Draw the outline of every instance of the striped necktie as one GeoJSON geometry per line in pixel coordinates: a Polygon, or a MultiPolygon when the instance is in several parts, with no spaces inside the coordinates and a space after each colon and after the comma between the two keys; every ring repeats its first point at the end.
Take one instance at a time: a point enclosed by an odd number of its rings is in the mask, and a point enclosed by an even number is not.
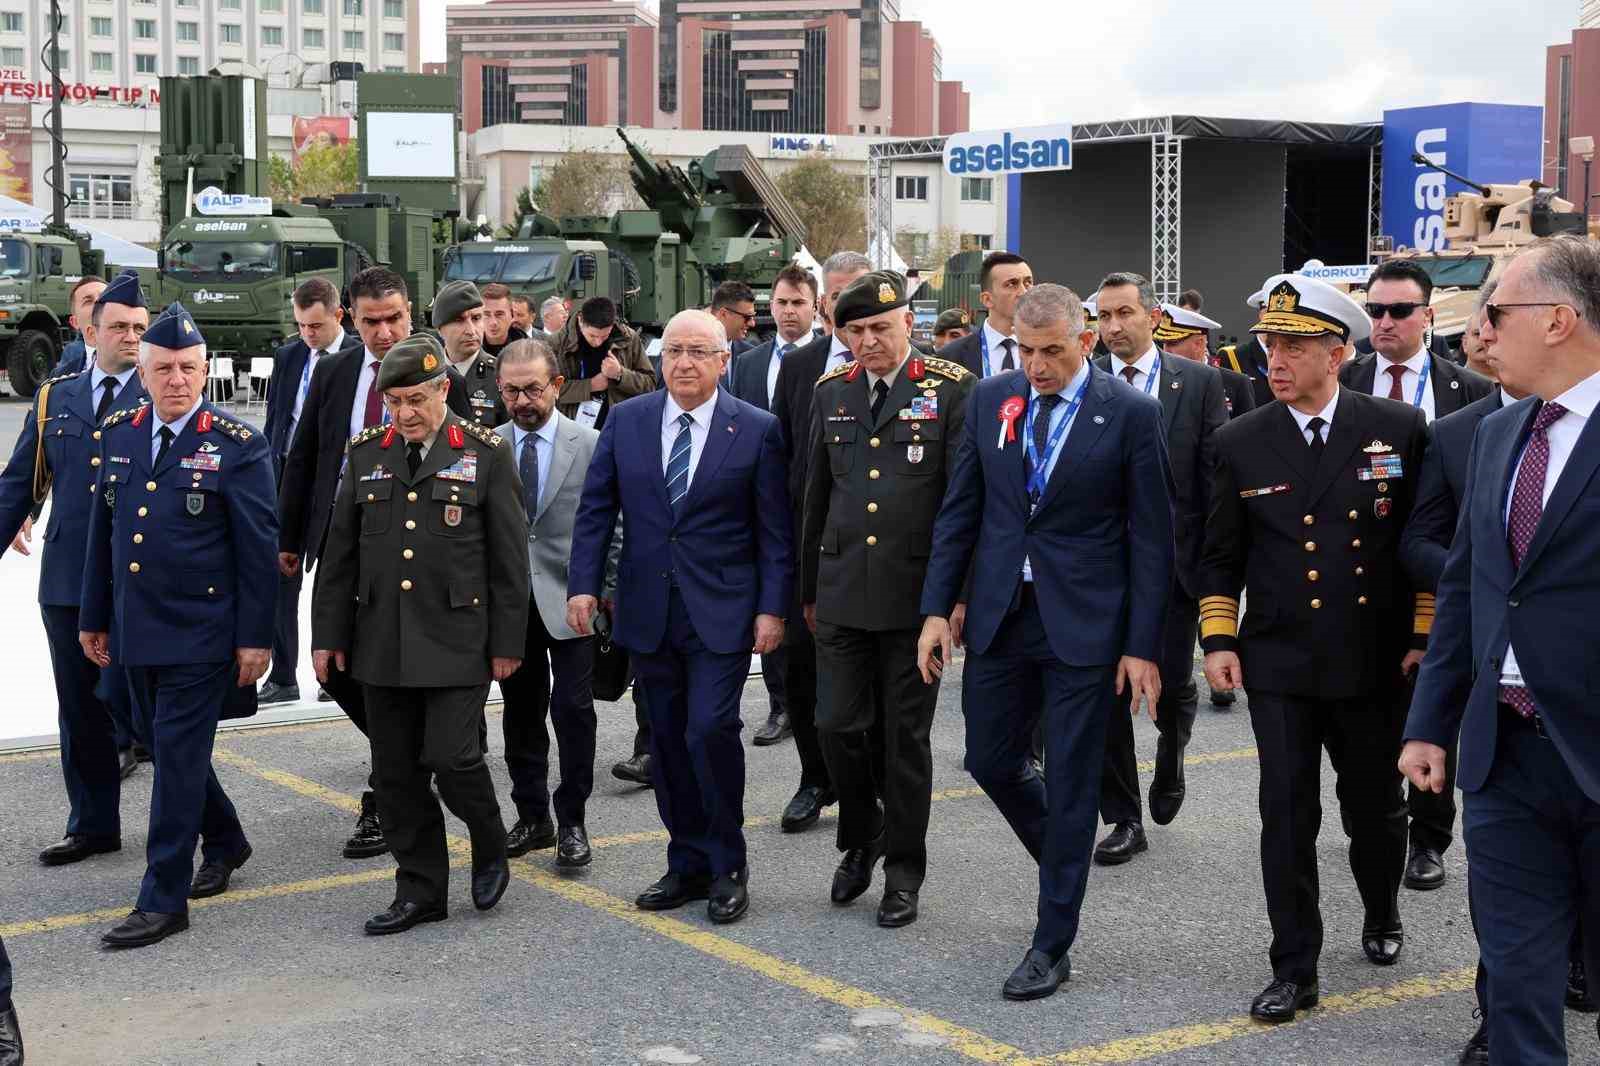
{"type": "Polygon", "coordinates": [[[692,416],[683,412],[678,418],[679,430],[674,440],[666,469],[666,478],[669,501],[675,517],[679,514],[681,504],[688,493],[690,485],[691,429],[693,422],[692,416]]]}

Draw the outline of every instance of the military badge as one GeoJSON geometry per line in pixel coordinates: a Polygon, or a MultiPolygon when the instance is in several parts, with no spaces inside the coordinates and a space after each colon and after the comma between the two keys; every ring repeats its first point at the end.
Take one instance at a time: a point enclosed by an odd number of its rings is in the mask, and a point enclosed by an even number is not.
{"type": "Polygon", "coordinates": [[[1245,490],[1241,490],[1239,493],[1240,498],[1251,498],[1288,491],[1291,487],[1288,483],[1271,486],[1245,490]]]}
{"type": "Polygon", "coordinates": [[[937,418],[938,410],[937,398],[930,398],[923,396],[913,398],[908,406],[898,411],[897,418],[902,421],[921,420],[932,420],[937,418]]]}
{"type": "Polygon", "coordinates": [[[200,453],[213,453],[219,450],[218,446],[213,442],[208,440],[202,443],[198,450],[200,453]]]}
{"type": "Polygon", "coordinates": [[[421,364],[424,372],[433,372],[438,366],[438,358],[431,353],[424,353],[421,364]]]}
{"type": "Polygon", "coordinates": [[[361,476],[359,480],[364,482],[389,479],[394,476],[384,465],[380,463],[373,468],[370,472],[361,476]]]}
{"type": "Polygon", "coordinates": [[[186,495],[186,512],[192,516],[197,516],[202,513],[204,506],[204,493],[190,493],[186,495]]]}
{"type": "Polygon", "coordinates": [[[918,464],[924,459],[924,446],[920,444],[914,444],[907,447],[907,462],[914,464],[918,464]]]}
{"type": "Polygon", "coordinates": [[[199,452],[194,455],[180,459],[180,468],[196,471],[207,471],[214,472],[220,470],[221,460],[220,454],[213,452],[199,452]]]}
{"type": "Polygon", "coordinates": [[[103,498],[107,507],[111,509],[115,509],[115,490],[116,488],[114,484],[109,484],[104,488],[103,498]]]}
{"type": "Polygon", "coordinates": [[[881,283],[878,290],[878,302],[881,304],[891,304],[895,302],[896,296],[893,286],[887,283],[881,283]]]}
{"type": "Polygon", "coordinates": [[[1379,455],[1391,452],[1393,451],[1393,446],[1379,440],[1373,440],[1371,443],[1363,448],[1363,452],[1374,455],[1379,455]]]}
{"type": "Polygon", "coordinates": [[[443,521],[445,525],[452,528],[457,527],[461,524],[462,516],[462,508],[458,505],[445,505],[443,512],[443,521]]]}
{"type": "Polygon", "coordinates": [[[1392,510],[1392,499],[1388,497],[1379,497],[1374,502],[1374,513],[1376,518],[1381,519],[1387,518],[1392,510]]]}
{"type": "Polygon", "coordinates": [[[459,450],[465,446],[465,438],[460,424],[453,424],[448,427],[447,436],[451,448],[459,450]]]}

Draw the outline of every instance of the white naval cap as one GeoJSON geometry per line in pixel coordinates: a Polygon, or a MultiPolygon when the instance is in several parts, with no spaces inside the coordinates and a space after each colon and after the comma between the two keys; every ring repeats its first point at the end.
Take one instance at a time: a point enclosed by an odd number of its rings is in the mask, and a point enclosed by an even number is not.
{"type": "Polygon", "coordinates": [[[1179,341],[1202,333],[1208,330],[1221,330],[1221,324],[1189,309],[1183,308],[1175,304],[1162,303],[1161,308],[1163,313],[1161,323],[1154,332],[1154,339],[1159,342],[1179,341]]]}
{"type": "Polygon", "coordinates": [[[1371,322],[1364,309],[1353,298],[1328,283],[1298,274],[1284,273],[1269,278],[1264,285],[1265,309],[1260,319],[1249,331],[1255,334],[1274,333],[1301,336],[1311,336],[1332,333],[1351,345],[1366,339],[1371,335],[1371,322]]]}

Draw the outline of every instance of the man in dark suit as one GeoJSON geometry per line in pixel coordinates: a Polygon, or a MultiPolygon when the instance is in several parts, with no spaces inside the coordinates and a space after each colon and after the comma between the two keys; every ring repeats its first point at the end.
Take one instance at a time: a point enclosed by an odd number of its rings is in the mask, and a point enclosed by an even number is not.
{"type": "MultiPolygon", "coordinates": [[[[1151,815],[1159,826],[1175,819],[1185,797],[1184,755],[1198,707],[1198,693],[1193,674],[1199,614],[1196,587],[1202,536],[1209,508],[1215,459],[1214,432],[1228,421],[1220,375],[1205,364],[1159,353],[1153,336],[1166,317],[1148,280],[1139,274],[1113,273],[1105,278],[1096,294],[1101,336],[1111,353],[1095,359],[1095,366],[1161,403],[1161,429],[1175,492],[1172,503],[1176,533],[1176,583],[1169,598],[1160,654],[1161,700],[1154,718],[1159,735],[1150,798],[1151,815]]],[[[1106,738],[1100,797],[1101,818],[1112,830],[1095,849],[1094,860],[1103,866],[1123,863],[1148,848],[1142,817],[1135,744],[1130,709],[1131,693],[1125,692],[1112,708],[1106,738]]]]}
{"type": "MultiPolygon", "coordinates": [[[[294,435],[303,410],[315,367],[326,356],[362,345],[359,337],[344,331],[339,295],[332,283],[321,277],[309,279],[296,288],[290,301],[300,336],[276,350],[264,430],[271,450],[276,477],[280,485],[294,435]]],[[[296,702],[300,697],[296,676],[299,642],[298,607],[304,572],[298,567],[292,575],[280,573],[271,669],[258,697],[260,705],[296,702]]]]}
{"type": "Polygon", "coordinates": [[[775,417],[734,398],[718,387],[728,357],[726,334],[712,315],[690,309],[673,317],[662,336],[665,388],[616,407],[606,422],[591,462],[573,530],[567,622],[578,635],[589,635],[605,579],[606,559],[619,513],[626,529],[619,569],[614,641],[632,652],[650,716],[654,792],[669,837],[667,873],[636,898],[641,910],[666,910],[706,898],[708,918],[718,924],[736,921],[748,910],[748,866],[743,831],[744,758],[738,709],[751,653],[766,654],[780,645],[790,598],[793,558],[781,433],[775,417]]]}
{"type": "Polygon", "coordinates": [[[12,1000],[12,967],[2,939],[0,942],[0,1066],[22,1066],[24,1059],[24,1047],[18,1019],[12,1000]]]}
{"type": "Polygon", "coordinates": [[[998,250],[986,256],[979,270],[980,299],[987,313],[983,325],[967,337],[947,345],[939,352],[941,358],[960,364],[980,379],[995,374],[1019,368],[1013,318],[1017,301],[1034,283],[1031,269],[1020,255],[998,250]]]}
{"type": "MultiPolygon", "coordinates": [[[[777,328],[776,337],[746,350],[734,360],[732,392],[738,398],[765,411],[774,410],[782,362],[814,339],[813,326],[817,304],[817,282],[811,271],[791,263],[778,274],[772,290],[771,309],[777,328]]],[[[774,745],[792,734],[786,699],[787,648],[781,647],[762,657],[763,681],[769,695],[770,710],[767,721],[751,741],[758,746],[774,745]]]]}
{"type": "MultiPolygon", "coordinates": [[[[1419,407],[1431,423],[1491,394],[1493,382],[1425,348],[1434,310],[1429,306],[1433,285],[1430,275],[1413,261],[1393,258],[1377,266],[1368,281],[1365,309],[1373,322],[1372,354],[1358,355],[1341,367],[1340,382],[1348,388],[1419,407]]],[[[1453,838],[1455,811],[1452,788],[1439,793],[1411,788],[1409,795],[1410,846],[1404,882],[1409,889],[1432,890],[1443,884],[1447,875],[1442,859],[1453,838]]]]}
{"type": "MultiPolygon", "coordinates": [[[[815,385],[819,378],[854,358],[840,336],[831,329],[830,309],[845,288],[872,268],[869,259],[854,251],[836,252],[822,264],[823,288],[818,301],[819,313],[829,331],[782,359],[772,407],[783,434],[788,466],[787,488],[793,529],[801,529],[810,441],[809,433],[815,385]]],[[[786,676],[785,700],[801,771],[799,787],[781,814],[781,829],[786,832],[802,831],[817,823],[823,809],[837,801],[816,729],[817,692],[816,649],[810,628],[798,622],[785,627],[786,676]]],[[[789,618],[797,620],[801,617],[799,582],[795,582],[789,618]]]]}
{"type": "Polygon", "coordinates": [[[926,619],[918,646],[919,669],[930,685],[950,661],[954,637],[947,619],[972,571],[965,635],[969,651],[962,679],[968,768],[1039,865],[1038,919],[1031,948],[1001,989],[1006,999],[1025,1000],[1050,996],[1066,978],[1086,882],[1099,789],[1090,768],[1103,759],[1105,730],[1119,697],[1155,708],[1163,690],[1160,665],[1174,561],[1174,531],[1161,404],[1121,384],[1085,358],[1094,336],[1085,326],[1078,297],[1062,286],[1036,285],[1017,305],[1017,334],[1026,371],[995,376],[977,385],[970,400],[967,434],[932,535],[932,554],[920,604],[926,619]],[[1048,758],[1042,779],[1029,761],[1034,709],[1042,703],[1048,758]]]}
{"type": "MultiPolygon", "coordinates": [[[[336,492],[344,466],[347,442],[363,430],[387,421],[376,377],[383,355],[411,333],[409,294],[403,277],[384,267],[372,267],[357,274],[349,284],[352,313],[361,342],[317,360],[279,482],[279,573],[290,577],[313,568],[325,542],[336,492]]],[[[347,858],[371,857],[386,852],[370,779],[355,832],[343,849],[347,858]]],[[[368,732],[363,690],[345,670],[333,669],[322,685],[365,736],[368,732]]],[[[459,417],[472,418],[463,381],[451,373],[447,404],[459,417]]]]}
{"type": "MultiPolygon", "coordinates": [[[[1482,965],[1486,974],[1490,1060],[1540,1066],[1568,1062],[1560,974],[1576,924],[1600,926],[1600,716],[1593,697],[1592,662],[1600,642],[1597,575],[1600,443],[1600,253],[1591,241],[1566,237],[1537,241],[1508,265],[1486,310],[1484,332],[1503,386],[1531,396],[1483,419],[1473,440],[1460,519],[1438,587],[1437,614],[1405,727],[1400,766],[1416,787],[1444,791],[1448,748],[1460,736],[1457,782],[1465,794],[1463,822],[1482,965]]],[[[1600,964],[1594,937],[1584,944],[1590,973],[1600,964]]]]}
{"type": "Polygon", "coordinates": [[[1253,331],[1269,338],[1271,382],[1278,400],[1230,422],[1216,433],[1218,461],[1198,583],[1206,674],[1214,690],[1245,686],[1260,760],[1261,864],[1273,937],[1270,955],[1275,978],[1252,1003],[1251,1015],[1265,1022],[1284,1022],[1318,1001],[1317,967],[1322,945],[1316,842],[1321,823],[1320,767],[1325,747],[1336,770],[1341,820],[1350,841],[1349,862],[1364,906],[1361,947],[1372,965],[1394,965],[1405,942],[1396,899],[1405,861],[1405,806],[1393,753],[1399,745],[1397,706],[1407,669],[1420,655],[1428,605],[1414,605],[1399,563],[1398,538],[1409,514],[1427,431],[1420,412],[1340,386],[1337,375],[1351,342],[1371,329],[1359,305],[1334,287],[1302,275],[1284,274],[1268,280],[1268,305],[1253,331]],[[1247,590],[1249,609],[1239,627],[1240,591],[1247,590]]]}

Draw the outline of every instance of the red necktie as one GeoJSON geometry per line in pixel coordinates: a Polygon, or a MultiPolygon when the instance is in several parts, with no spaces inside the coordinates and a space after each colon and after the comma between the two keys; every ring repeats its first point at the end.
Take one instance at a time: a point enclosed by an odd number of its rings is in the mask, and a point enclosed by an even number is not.
{"type": "Polygon", "coordinates": [[[1122,374],[1129,385],[1134,385],[1138,369],[1137,365],[1126,365],[1121,368],[1122,374]]]}
{"type": "Polygon", "coordinates": [[[368,385],[368,390],[364,409],[363,424],[366,429],[382,424],[383,418],[383,408],[382,393],[375,382],[381,363],[375,362],[371,364],[372,378],[368,385]]]}
{"type": "Polygon", "coordinates": [[[1392,379],[1388,395],[1388,399],[1404,402],[1404,395],[1402,389],[1402,380],[1407,368],[1402,364],[1388,366],[1385,372],[1389,374],[1392,379]]]}
{"type": "MultiPolygon", "coordinates": [[[[1544,403],[1536,416],[1517,474],[1507,520],[1507,539],[1513,567],[1520,570],[1541,518],[1550,451],[1547,433],[1549,427],[1566,413],[1567,409],[1557,403],[1544,403]]],[[[1536,711],[1531,694],[1525,686],[1501,686],[1498,694],[1501,701],[1510,705],[1525,717],[1533,717],[1536,711]]]]}

